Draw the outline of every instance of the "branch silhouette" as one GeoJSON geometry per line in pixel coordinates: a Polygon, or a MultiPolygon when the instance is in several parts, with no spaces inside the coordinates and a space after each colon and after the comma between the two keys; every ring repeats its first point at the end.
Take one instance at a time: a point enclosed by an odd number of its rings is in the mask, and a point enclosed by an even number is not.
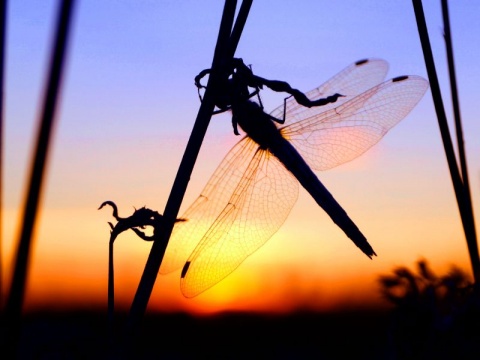
{"type": "MultiPolygon", "coordinates": [[[[104,206],[108,205],[112,207],[113,211],[112,215],[116,220],[118,224],[114,225],[110,222],[108,222],[111,228],[111,233],[110,242],[113,242],[121,233],[130,229],[134,231],[140,238],[146,241],[154,241],[155,232],[162,224],[163,216],[156,211],[146,208],[145,206],[139,209],[135,209],[134,213],[130,216],[125,218],[119,216],[118,207],[113,201],[104,201],[97,210],[101,210],[104,206]],[[148,226],[153,226],[154,235],[150,236],[146,235],[142,230],[148,226]]],[[[179,218],[174,222],[183,222],[187,219],[179,218]]]]}
{"type": "MultiPolygon", "coordinates": [[[[98,211],[107,205],[111,206],[113,210],[112,214],[117,222],[114,226],[111,222],[108,222],[111,228],[109,245],[108,278],[108,310],[109,338],[110,344],[113,349],[114,339],[114,327],[113,323],[114,303],[114,271],[113,248],[114,241],[121,233],[130,229],[136,233],[140,238],[146,241],[154,241],[157,232],[163,225],[163,216],[156,211],[146,208],[145,206],[139,209],[135,209],[134,213],[128,217],[120,217],[119,214],[117,205],[112,201],[105,201],[99,206],[98,211]],[[153,227],[153,236],[148,236],[143,230],[148,226],[153,227]]],[[[187,219],[179,218],[174,222],[183,222],[187,219]]]]}

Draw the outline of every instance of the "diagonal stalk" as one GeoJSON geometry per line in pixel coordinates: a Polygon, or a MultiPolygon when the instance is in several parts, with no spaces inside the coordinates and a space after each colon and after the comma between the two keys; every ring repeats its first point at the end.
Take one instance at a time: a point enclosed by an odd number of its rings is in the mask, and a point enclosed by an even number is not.
{"type": "Polygon", "coordinates": [[[211,117],[214,109],[213,92],[222,76],[225,72],[224,68],[234,55],[252,0],[244,1],[234,30],[235,37],[232,42],[231,38],[233,21],[235,14],[236,0],[226,0],[225,3],[212,65],[212,71],[207,86],[204,98],[201,105],[188,143],[164,211],[164,222],[152,246],[141,280],[131,307],[127,323],[127,337],[129,342],[133,341],[137,327],[145,312],[168,242],[176,218],[182,201],[197,157],[211,117]]]}
{"type": "MultiPolygon", "coordinates": [[[[442,8],[447,56],[449,71],[451,92],[453,109],[457,140],[457,146],[460,165],[461,175],[465,192],[468,210],[473,218],[473,211],[471,194],[469,182],[467,163],[464,145],[463,131],[461,118],[459,101],[457,87],[456,75],[454,62],[453,49],[451,37],[450,22],[449,17],[448,4],[446,0],[442,0],[442,8]]],[[[476,234],[474,221],[473,223],[473,232],[476,234]]]]}

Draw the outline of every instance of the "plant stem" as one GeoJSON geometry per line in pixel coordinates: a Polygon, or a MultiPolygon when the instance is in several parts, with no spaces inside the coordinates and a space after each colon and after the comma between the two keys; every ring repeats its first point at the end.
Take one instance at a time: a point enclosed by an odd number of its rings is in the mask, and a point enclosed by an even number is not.
{"type": "Polygon", "coordinates": [[[114,312],[114,256],[113,252],[114,250],[114,242],[111,236],[109,243],[109,254],[108,277],[108,321],[110,346],[113,346],[114,338],[114,328],[113,324],[114,312]]]}
{"type": "Polygon", "coordinates": [[[37,138],[36,149],[31,170],[27,195],[23,213],[23,222],[19,239],[11,288],[6,306],[6,318],[8,338],[6,346],[11,347],[12,351],[18,340],[23,302],[26,284],[30,250],[37,212],[39,204],[52,131],[54,124],[56,108],[63,72],[64,61],[67,49],[69,32],[74,5],[74,0],[64,0],[59,8],[54,46],[52,50],[48,81],[45,93],[39,131],[37,138]]]}
{"type": "Polygon", "coordinates": [[[421,0],[412,0],[420,38],[424,55],[425,62],[436,112],[445,152],[455,193],[469,252],[472,269],[475,282],[479,284],[480,278],[480,262],[473,218],[473,213],[469,209],[468,202],[464,185],[460,176],[446,117],[435,67],[422,5],[421,0]]]}
{"type": "Polygon", "coordinates": [[[131,307],[127,323],[127,336],[129,342],[134,341],[136,329],[145,312],[170,236],[196,160],[212,114],[214,109],[213,90],[219,81],[226,72],[225,68],[233,56],[239,40],[252,1],[244,1],[240,10],[241,18],[237,19],[234,32],[235,40],[231,40],[233,20],[235,15],[236,0],[226,0],[225,3],[212,65],[212,71],[207,86],[206,92],[200,108],[188,143],[164,211],[164,222],[152,246],[141,280],[131,307]]]}
{"type": "Polygon", "coordinates": [[[3,147],[4,141],[4,118],[3,114],[4,102],[4,79],[5,49],[6,27],[7,0],[0,0],[0,315],[3,311],[4,301],[3,272],[3,264],[2,260],[3,256],[3,239],[2,235],[3,231],[3,178],[4,174],[3,169],[3,159],[4,151],[3,147]]]}
{"type": "Polygon", "coordinates": [[[442,9],[444,25],[444,31],[449,71],[452,102],[457,140],[457,146],[460,164],[461,175],[467,203],[468,211],[472,218],[473,231],[476,237],[474,218],[468,172],[467,163],[464,145],[463,133],[458,94],[453,52],[453,48],[451,38],[450,22],[449,17],[448,4],[446,0],[442,0],[442,9]]]}

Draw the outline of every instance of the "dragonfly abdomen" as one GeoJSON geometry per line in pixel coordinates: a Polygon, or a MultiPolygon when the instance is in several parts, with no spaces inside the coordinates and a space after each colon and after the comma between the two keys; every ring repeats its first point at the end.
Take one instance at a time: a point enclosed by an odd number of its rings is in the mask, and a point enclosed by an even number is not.
{"type": "Polygon", "coordinates": [[[269,149],[296,178],[315,200],[327,213],[331,218],[360,249],[370,258],[376,254],[368,242],[366,238],[361,232],[345,211],[321,182],[298,152],[289,141],[283,138],[277,130],[278,138],[270,143],[269,149]]]}
{"type": "Polygon", "coordinates": [[[376,255],[366,238],[361,232],[345,211],[321,182],[302,157],[289,141],[284,138],[277,127],[263,111],[258,104],[248,101],[237,109],[233,109],[233,113],[242,129],[246,132],[249,137],[253,140],[263,149],[269,150],[296,178],[315,200],[327,213],[331,218],[360,249],[369,257],[376,255]]]}

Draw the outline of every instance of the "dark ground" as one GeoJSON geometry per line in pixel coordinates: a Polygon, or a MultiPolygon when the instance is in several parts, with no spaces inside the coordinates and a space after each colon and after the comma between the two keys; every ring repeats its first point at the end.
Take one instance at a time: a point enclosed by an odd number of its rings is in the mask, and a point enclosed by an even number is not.
{"type": "MultiPolygon", "coordinates": [[[[149,314],[144,321],[131,359],[301,359],[453,359],[480,359],[478,336],[472,339],[468,334],[446,332],[433,334],[425,330],[425,324],[417,319],[399,327],[392,313],[368,311],[353,311],[327,314],[306,312],[289,315],[264,315],[244,313],[235,313],[204,317],[195,317],[184,314],[149,314]]],[[[19,359],[116,359],[129,358],[123,345],[127,343],[122,337],[125,318],[116,317],[116,347],[112,354],[109,348],[106,313],[84,312],[60,313],[44,312],[29,315],[25,317],[19,352],[19,359]]]]}
{"type": "MultiPolygon", "coordinates": [[[[271,359],[332,359],[341,358],[352,350],[357,352],[356,359],[382,359],[386,340],[386,319],[384,314],[353,313],[349,314],[329,314],[307,313],[291,315],[263,315],[244,313],[233,313],[204,317],[195,317],[184,314],[165,314],[149,315],[144,319],[135,349],[134,359],[192,359],[197,358],[220,359],[243,359],[248,358],[271,359]]],[[[82,312],[74,313],[40,313],[29,315],[25,320],[21,342],[20,359],[102,359],[109,358],[107,314],[82,312]]],[[[126,343],[122,338],[126,318],[116,318],[116,340],[117,348],[112,358],[122,358],[126,350],[118,346],[126,343]]]]}

